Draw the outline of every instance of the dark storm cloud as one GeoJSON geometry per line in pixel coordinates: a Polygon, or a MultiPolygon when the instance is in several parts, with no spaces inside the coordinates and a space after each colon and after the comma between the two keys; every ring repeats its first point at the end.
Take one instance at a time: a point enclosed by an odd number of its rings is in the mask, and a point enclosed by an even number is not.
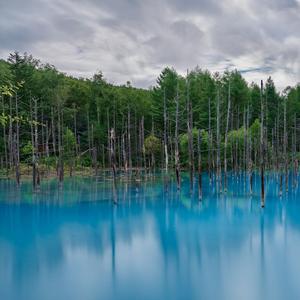
{"type": "Polygon", "coordinates": [[[212,0],[144,0],[88,0],[84,1],[74,0],[12,0],[8,1],[0,0],[0,56],[4,57],[14,50],[27,51],[43,61],[54,64],[63,71],[79,76],[90,76],[98,70],[102,70],[107,79],[116,83],[123,83],[130,79],[135,85],[147,87],[155,82],[155,78],[164,66],[173,66],[181,73],[197,65],[203,68],[208,68],[212,71],[221,71],[236,68],[241,70],[248,80],[258,80],[269,75],[274,75],[275,82],[282,87],[288,84],[294,84],[299,81],[300,71],[300,56],[298,50],[300,46],[300,8],[298,0],[226,0],[222,1],[212,0]]]}

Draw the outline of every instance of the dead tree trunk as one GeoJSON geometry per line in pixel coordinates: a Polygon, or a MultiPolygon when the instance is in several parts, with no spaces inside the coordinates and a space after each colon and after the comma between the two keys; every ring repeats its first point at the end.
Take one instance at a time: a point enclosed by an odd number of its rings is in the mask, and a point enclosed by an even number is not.
{"type": "Polygon", "coordinates": [[[221,180],[221,171],[220,152],[220,114],[220,92],[218,87],[217,102],[217,130],[216,134],[217,142],[217,159],[216,163],[217,171],[217,178],[218,188],[220,191],[222,187],[220,186],[222,185],[221,180]]]}
{"type": "Polygon", "coordinates": [[[31,132],[32,152],[32,163],[33,171],[32,169],[33,183],[33,188],[35,189],[39,186],[40,182],[38,164],[38,128],[37,103],[37,98],[34,98],[30,97],[30,106],[31,126],[31,132]],[[34,102],[34,107],[32,107],[32,102],[34,102]]]}
{"type": "Polygon", "coordinates": [[[287,132],[287,128],[286,111],[286,99],[284,99],[284,144],[283,142],[284,148],[284,160],[285,178],[285,188],[287,192],[288,190],[288,163],[287,146],[288,141],[287,132]]]}
{"type": "Polygon", "coordinates": [[[58,108],[57,106],[58,114],[58,151],[59,155],[58,162],[58,175],[60,184],[62,181],[63,183],[64,177],[64,171],[63,152],[63,147],[62,145],[63,141],[62,137],[63,133],[62,118],[62,112],[61,103],[58,103],[58,108]]]}
{"type": "Polygon", "coordinates": [[[113,181],[113,198],[114,204],[117,204],[117,199],[116,182],[116,177],[117,173],[116,166],[115,145],[115,133],[114,128],[111,128],[110,133],[110,156],[111,166],[113,181]]]}
{"type": "Polygon", "coordinates": [[[32,154],[32,169],[33,185],[33,189],[37,188],[36,187],[36,166],[35,149],[34,135],[33,126],[33,114],[32,103],[32,99],[30,95],[30,122],[31,136],[32,154]]]}
{"type": "Polygon", "coordinates": [[[128,105],[128,109],[127,126],[127,135],[128,151],[128,156],[129,172],[131,176],[132,167],[132,163],[131,150],[131,117],[130,108],[128,105]]]}
{"type": "Polygon", "coordinates": [[[224,191],[227,192],[227,148],[228,138],[229,122],[231,102],[231,98],[230,94],[231,92],[230,87],[230,83],[229,81],[228,94],[228,99],[227,110],[226,127],[225,132],[224,149],[224,191]]]}
{"type": "MultiPolygon", "coordinates": [[[[243,172],[246,172],[247,168],[246,154],[247,152],[247,134],[246,117],[246,109],[244,106],[243,121],[243,129],[244,133],[243,144],[243,172]]],[[[246,177],[247,176],[243,177],[246,178],[246,177]]]]}
{"type": "Polygon", "coordinates": [[[53,154],[56,155],[56,143],[55,128],[54,110],[52,106],[51,108],[51,125],[52,129],[51,127],[52,135],[52,142],[53,154]]]}
{"type": "Polygon", "coordinates": [[[9,120],[9,133],[8,137],[9,151],[9,162],[10,170],[13,166],[13,132],[13,124],[12,109],[12,96],[10,96],[9,99],[9,109],[10,113],[9,120]]]}
{"type": "Polygon", "coordinates": [[[297,122],[296,113],[294,116],[294,138],[293,151],[294,169],[294,188],[296,188],[298,183],[298,160],[296,155],[297,147],[297,122]]]}
{"type": "Polygon", "coordinates": [[[125,136],[125,133],[123,133],[122,136],[122,143],[121,141],[122,153],[123,156],[124,170],[126,174],[128,171],[128,164],[126,152],[125,136]]]}
{"type": "Polygon", "coordinates": [[[169,161],[168,154],[168,143],[167,126],[168,121],[167,118],[167,113],[166,96],[166,92],[164,87],[164,97],[163,101],[164,105],[164,139],[164,150],[165,164],[165,168],[166,174],[168,171],[168,165],[169,161]]]}
{"type": "Polygon", "coordinates": [[[277,111],[276,132],[276,137],[275,141],[276,141],[276,169],[278,174],[280,170],[279,169],[279,151],[280,153],[279,148],[280,144],[279,139],[280,138],[279,133],[279,105],[278,103],[277,111]]]}
{"type": "Polygon", "coordinates": [[[202,163],[201,146],[202,139],[201,135],[201,131],[199,128],[198,133],[198,198],[201,202],[202,198],[202,163]]]}
{"type": "Polygon", "coordinates": [[[209,113],[208,118],[209,116],[208,133],[208,167],[208,171],[210,183],[211,185],[212,179],[211,169],[212,165],[212,154],[211,156],[212,140],[211,123],[211,100],[209,97],[208,102],[208,107],[209,113]]]}
{"type": "Polygon", "coordinates": [[[252,137],[250,133],[249,136],[249,162],[248,166],[249,170],[249,177],[250,191],[251,196],[253,192],[253,168],[252,151],[252,137]]]}
{"type": "Polygon", "coordinates": [[[38,162],[39,158],[39,152],[38,145],[39,147],[38,138],[38,108],[37,103],[38,99],[36,98],[34,98],[34,121],[35,119],[34,126],[34,140],[35,156],[36,174],[36,185],[39,186],[40,184],[40,175],[38,162]]]}
{"type": "Polygon", "coordinates": [[[41,136],[40,143],[42,147],[41,148],[42,150],[40,152],[40,157],[44,157],[45,155],[45,134],[44,125],[45,127],[44,122],[44,110],[42,107],[41,112],[41,136]]]}
{"type": "Polygon", "coordinates": [[[110,147],[111,147],[110,144],[111,140],[110,135],[110,121],[109,114],[109,110],[107,107],[107,148],[108,160],[108,164],[109,168],[111,166],[111,162],[110,147]]]}
{"type": "Polygon", "coordinates": [[[247,123],[246,128],[247,126],[247,153],[246,157],[247,165],[249,180],[250,193],[252,196],[253,188],[253,169],[252,150],[252,140],[251,131],[249,131],[249,127],[250,111],[249,105],[248,104],[247,113],[247,123]]]}
{"type": "MultiPolygon", "coordinates": [[[[74,128],[75,144],[75,149],[76,157],[77,157],[79,153],[78,148],[78,144],[77,129],[77,123],[76,108],[75,103],[73,103],[73,111],[74,113],[73,118],[74,126],[73,124],[74,128]]],[[[98,111],[98,106],[97,108],[97,113],[98,111]]]]}
{"type": "Polygon", "coordinates": [[[192,105],[192,104],[190,100],[190,93],[189,88],[190,90],[190,85],[188,77],[188,73],[187,75],[187,121],[188,141],[188,145],[189,161],[190,181],[190,191],[194,190],[193,189],[194,171],[194,159],[193,140],[193,135],[192,131],[193,127],[192,105]]]}
{"type": "Polygon", "coordinates": [[[91,160],[92,160],[92,148],[91,135],[90,120],[89,112],[89,108],[87,108],[86,116],[87,120],[87,127],[88,143],[88,147],[91,160]]]}
{"type": "Polygon", "coordinates": [[[144,138],[145,134],[144,129],[144,116],[142,116],[141,125],[141,151],[142,153],[143,165],[146,172],[146,156],[145,151],[144,138]]]}
{"type": "MultiPolygon", "coordinates": [[[[3,139],[4,147],[5,163],[5,167],[8,174],[8,161],[7,144],[6,128],[6,124],[4,121],[3,126],[3,139]]],[[[2,110],[4,117],[5,115],[5,110],[4,99],[2,95],[0,95],[1,96],[2,104],[2,110]]]]}
{"type": "Polygon", "coordinates": [[[20,183],[20,160],[19,143],[20,145],[19,138],[20,127],[19,122],[19,112],[18,101],[18,97],[16,93],[15,100],[16,118],[16,127],[15,146],[15,167],[16,181],[18,186],[20,183]]]}
{"type": "Polygon", "coordinates": [[[260,140],[260,161],[261,189],[261,207],[264,207],[265,205],[265,200],[264,173],[264,163],[265,165],[264,156],[264,150],[265,152],[264,145],[264,110],[263,91],[263,81],[261,81],[260,97],[261,103],[261,117],[260,140]]]}
{"type": "Polygon", "coordinates": [[[177,81],[176,96],[175,100],[176,102],[176,107],[175,126],[175,169],[176,175],[177,189],[180,190],[181,186],[180,169],[179,150],[179,133],[178,135],[179,130],[178,125],[179,127],[179,90],[178,83],[177,81]]]}
{"type": "Polygon", "coordinates": [[[46,151],[46,157],[49,157],[49,128],[48,119],[46,122],[46,141],[45,139],[46,145],[45,144],[46,149],[45,149],[46,151]]]}

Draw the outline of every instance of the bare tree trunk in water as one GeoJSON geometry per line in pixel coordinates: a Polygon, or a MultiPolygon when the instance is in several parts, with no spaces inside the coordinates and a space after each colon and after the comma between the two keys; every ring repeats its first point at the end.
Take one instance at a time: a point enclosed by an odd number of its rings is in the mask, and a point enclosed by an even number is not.
{"type": "Polygon", "coordinates": [[[39,152],[38,145],[38,111],[37,102],[37,98],[34,98],[34,119],[35,117],[34,130],[35,149],[36,165],[36,183],[38,187],[40,184],[40,174],[38,164],[39,152]]]}
{"type": "Polygon", "coordinates": [[[211,122],[211,100],[209,97],[208,102],[209,116],[209,120],[208,137],[208,171],[210,183],[211,185],[212,179],[211,173],[212,157],[211,155],[212,141],[211,122]]]}
{"type": "Polygon", "coordinates": [[[32,174],[33,178],[33,188],[35,189],[39,186],[40,182],[40,178],[38,166],[38,126],[37,105],[37,98],[33,98],[33,100],[30,96],[30,100],[31,130],[32,150],[33,159],[32,160],[33,170],[32,174]],[[34,107],[32,107],[32,100],[34,103],[34,107]]]}
{"type": "Polygon", "coordinates": [[[110,157],[111,165],[113,180],[113,194],[114,204],[117,204],[117,199],[116,182],[116,165],[115,148],[115,133],[114,128],[111,128],[110,133],[110,157]]]}
{"type": "Polygon", "coordinates": [[[175,127],[175,167],[177,186],[177,190],[180,190],[181,186],[180,169],[179,150],[179,137],[178,133],[179,113],[179,90],[178,83],[177,81],[176,96],[175,100],[176,102],[176,108],[175,127]]]}
{"type": "MultiPolygon", "coordinates": [[[[8,161],[7,144],[6,127],[6,126],[4,121],[3,128],[3,137],[4,149],[5,161],[5,165],[7,174],[8,176],[8,161]]],[[[1,96],[2,104],[2,109],[3,115],[5,115],[5,111],[4,100],[2,95],[0,95],[1,96]]]]}
{"type": "Polygon", "coordinates": [[[12,112],[12,96],[10,96],[9,99],[9,109],[10,113],[9,120],[9,133],[8,137],[9,151],[9,162],[10,170],[13,166],[13,133],[12,112]]]}
{"type": "MultiPolygon", "coordinates": [[[[153,151],[151,151],[151,169],[153,175],[155,172],[155,157],[153,151]]],[[[152,122],[151,133],[154,137],[154,126],[153,115],[152,117],[152,122]]]]}
{"type": "Polygon", "coordinates": [[[16,127],[15,146],[15,167],[16,179],[17,185],[20,185],[20,163],[19,144],[19,134],[20,130],[19,119],[18,98],[17,94],[16,94],[15,98],[16,104],[15,102],[16,116],[16,127]]]}
{"type": "Polygon", "coordinates": [[[144,129],[144,116],[142,116],[141,127],[141,148],[142,146],[141,152],[142,150],[143,163],[145,171],[146,171],[147,166],[146,163],[146,156],[145,151],[144,138],[145,134],[144,129]]]}
{"type": "Polygon", "coordinates": [[[74,128],[75,144],[75,149],[76,157],[77,157],[79,153],[78,148],[78,144],[77,129],[77,123],[76,108],[75,103],[73,103],[73,108],[74,116],[73,114],[74,128]]]}
{"type": "Polygon", "coordinates": [[[260,97],[261,103],[261,122],[260,127],[261,125],[260,132],[260,161],[261,189],[261,207],[264,207],[265,205],[265,199],[264,180],[264,150],[265,152],[264,145],[264,110],[263,91],[263,81],[261,81],[260,97]]]}
{"type": "Polygon", "coordinates": [[[49,128],[48,119],[46,122],[46,141],[45,139],[46,145],[45,144],[46,149],[45,149],[46,151],[46,156],[48,159],[49,155],[49,128]]]}
{"type": "Polygon", "coordinates": [[[63,155],[63,151],[62,142],[63,144],[62,135],[63,135],[62,130],[63,130],[62,123],[63,125],[62,118],[62,112],[61,105],[59,102],[58,107],[58,150],[59,154],[58,163],[58,175],[60,184],[64,179],[64,170],[63,155]]]}
{"type": "Polygon", "coordinates": [[[164,100],[163,98],[164,104],[164,148],[165,164],[165,168],[166,174],[168,171],[168,164],[169,160],[168,155],[168,144],[167,127],[167,122],[168,122],[167,118],[167,114],[166,97],[166,92],[164,87],[164,100]]]}
{"type": "Polygon", "coordinates": [[[121,144],[123,157],[124,167],[125,174],[126,173],[128,172],[128,164],[126,152],[125,136],[125,133],[123,133],[122,136],[122,142],[121,144]]]}
{"type": "Polygon", "coordinates": [[[87,126],[88,142],[88,149],[89,149],[88,151],[90,155],[91,161],[92,159],[92,152],[91,137],[90,121],[89,110],[89,109],[88,107],[86,114],[87,122],[87,126]]]}
{"type": "Polygon", "coordinates": [[[111,140],[110,133],[110,121],[109,114],[109,110],[107,107],[107,146],[108,162],[109,168],[111,165],[111,159],[110,150],[111,146],[110,144],[111,140]]]}
{"type": "Polygon", "coordinates": [[[249,179],[250,193],[252,196],[253,188],[253,172],[252,167],[253,169],[252,152],[252,140],[251,131],[249,131],[249,127],[250,111],[249,105],[248,104],[247,113],[247,160],[247,164],[249,179]]]}
{"type": "Polygon", "coordinates": [[[249,157],[249,176],[250,192],[251,196],[253,192],[253,168],[252,151],[252,138],[250,133],[249,135],[249,154],[250,152],[249,157]]]}
{"type": "Polygon", "coordinates": [[[97,151],[97,147],[95,146],[94,139],[94,125],[92,122],[91,127],[91,143],[92,151],[91,156],[92,154],[92,168],[93,166],[95,176],[98,176],[98,168],[97,151]]]}
{"type": "Polygon", "coordinates": [[[230,113],[231,101],[231,97],[230,93],[231,93],[230,87],[230,83],[229,81],[228,94],[228,99],[227,110],[226,127],[225,133],[224,150],[224,191],[227,192],[227,145],[228,139],[229,121],[230,113]]]}
{"type": "Polygon", "coordinates": [[[294,116],[294,144],[293,148],[294,166],[294,188],[296,188],[298,183],[298,160],[296,155],[297,151],[297,122],[296,113],[294,116]]]}
{"type": "Polygon", "coordinates": [[[217,170],[217,177],[218,189],[220,190],[222,189],[221,184],[222,186],[221,177],[221,171],[220,154],[220,92],[218,87],[217,102],[217,160],[216,164],[217,170]]]}
{"type": "Polygon", "coordinates": [[[202,164],[201,147],[202,138],[201,135],[201,131],[199,128],[198,133],[198,197],[201,202],[202,198],[202,164]]]}
{"type": "Polygon", "coordinates": [[[55,128],[54,112],[54,110],[52,106],[51,109],[51,124],[52,130],[51,128],[52,134],[52,140],[53,154],[56,155],[56,143],[55,128]]]}
{"type": "Polygon", "coordinates": [[[187,122],[188,140],[188,144],[189,160],[190,180],[190,189],[191,193],[193,189],[194,171],[194,160],[193,141],[193,135],[192,131],[193,127],[192,108],[192,104],[190,100],[190,94],[189,88],[190,88],[189,84],[189,80],[187,77],[187,122]]]}
{"type": "Polygon", "coordinates": [[[288,164],[287,147],[288,140],[287,133],[287,128],[286,111],[286,103],[287,99],[284,99],[284,144],[284,159],[285,177],[285,188],[287,192],[288,190],[288,164]]]}
{"type": "Polygon", "coordinates": [[[30,122],[31,136],[32,154],[32,168],[33,186],[34,191],[36,187],[36,165],[35,148],[34,134],[33,127],[33,116],[32,103],[32,99],[30,95],[30,122]]]}
{"type": "MultiPolygon", "coordinates": [[[[246,117],[246,109],[244,106],[243,121],[243,126],[244,130],[243,128],[244,133],[243,144],[243,172],[246,172],[247,168],[246,154],[247,144],[247,134],[246,117]]],[[[246,176],[243,177],[246,178],[246,176]]],[[[245,184],[245,181],[244,182],[245,184]]]]}
{"type": "Polygon", "coordinates": [[[128,124],[127,127],[127,138],[128,142],[127,140],[128,146],[128,155],[129,171],[130,174],[131,176],[132,166],[131,147],[131,118],[130,109],[128,105],[128,116],[127,120],[128,124]]]}

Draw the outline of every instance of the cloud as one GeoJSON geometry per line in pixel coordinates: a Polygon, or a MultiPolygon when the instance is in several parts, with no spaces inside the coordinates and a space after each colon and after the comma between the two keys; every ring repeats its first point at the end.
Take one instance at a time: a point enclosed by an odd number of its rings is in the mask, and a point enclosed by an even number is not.
{"type": "Polygon", "coordinates": [[[73,0],[9,0],[0,2],[1,17],[0,22],[0,54],[3,59],[13,50],[26,51],[42,61],[53,64],[63,71],[76,76],[91,77],[96,71],[101,70],[109,81],[122,85],[129,79],[135,86],[146,87],[155,83],[155,79],[164,66],[173,66],[181,73],[196,66],[220,72],[236,68],[242,71],[246,79],[257,81],[271,75],[280,88],[298,83],[300,75],[300,55],[298,50],[300,46],[300,8],[298,0],[226,0],[222,1],[212,0],[151,0],[89,0],[85,1],[73,0]]]}

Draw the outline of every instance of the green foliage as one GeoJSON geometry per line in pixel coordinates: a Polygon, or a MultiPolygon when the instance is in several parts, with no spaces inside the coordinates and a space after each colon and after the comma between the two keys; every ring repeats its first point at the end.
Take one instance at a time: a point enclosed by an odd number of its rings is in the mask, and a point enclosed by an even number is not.
{"type": "Polygon", "coordinates": [[[161,142],[157,137],[152,134],[149,135],[149,136],[145,138],[144,146],[145,148],[145,153],[148,155],[154,154],[155,155],[159,155],[161,150],[161,142]]]}
{"type": "Polygon", "coordinates": [[[90,167],[92,163],[91,157],[87,155],[85,155],[80,157],[79,157],[78,161],[78,165],[85,167],[90,167]]]}
{"type": "Polygon", "coordinates": [[[30,163],[32,159],[33,147],[31,141],[27,141],[21,149],[20,153],[22,158],[24,158],[22,159],[28,163],[30,163]]]}
{"type": "Polygon", "coordinates": [[[236,130],[233,130],[228,133],[228,148],[235,147],[236,145],[240,148],[243,148],[244,143],[245,135],[244,127],[242,127],[236,130]]]}
{"type": "MultiPolygon", "coordinates": [[[[179,75],[174,68],[164,68],[158,78],[154,87],[149,90],[134,88],[129,81],[119,86],[108,83],[101,72],[88,79],[71,77],[60,72],[53,66],[41,63],[30,55],[13,52],[6,61],[0,59],[0,126],[8,131],[10,121],[15,129],[17,122],[20,126],[21,159],[30,159],[32,147],[28,141],[31,140],[31,127],[37,125],[40,137],[42,130],[48,130],[50,149],[52,145],[52,120],[54,124],[57,144],[58,138],[58,117],[62,123],[64,159],[69,162],[74,161],[76,141],[80,144],[80,152],[86,151],[91,143],[91,139],[97,150],[99,160],[103,159],[102,152],[104,148],[105,165],[108,165],[109,129],[113,126],[116,133],[117,151],[116,155],[119,156],[120,136],[128,133],[128,114],[130,114],[131,150],[133,163],[139,160],[134,155],[139,152],[139,123],[144,117],[144,128],[147,136],[145,140],[145,150],[147,155],[155,154],[157,164],[161,158],[161,141],[164,131],[164,98],[166,102],[167,125],[169,153],[174,153],[175,112],[177,95],[178,93],[179,107],[178,127],[180,138],[180,150],[181,164],[187,164],[188,156],[186,101],[188,95],[192,105],[194,150],[196,155],[198,128],[202,128],[202,158],[205,164],[207,153],[209,118],[209,107],[213,140],[212,148],[216,148],[216,98],[220,97],[220,118],[221,156],[224,152],[224,141],[228,100],[230,95],[231,104],[228,139],[228,149],[234,145],[238,145],[240,151],[244,146],[244,112],[249,110],[249,128],[247,135],[251,135],[253,151],[257,150],[259,146],[261,97],[260,86],[254,83],[249,85],[237,70],[227,71],[222,74],[213,74],[197,67],[184,76],[179,75]],[[38,112],[38,121],[32,120],[32,101],[37,100],[38,112]],[[18,102],[19,117],[16,117],[15,105],[16,98],[18,102]],[[154,134],[149,134],[153,130],[154,134]]],[[[299,119],[300,113],[300,85],[289,87],[280,95],[277,90],[271,77],[267,79],[262,94],[262,98],[266,107],[265,122],[268,128],[268,139],[271,140],[271,130],[279,120],[282,131],[283,103],[287,103],[287,114],[289,146],[292,138],[294,118],[299,119]]],[[[80,160],[82,165],[91,166],[91,156],[88,151],[80,160]]],[[[4,148],[0,147],[0,156],[4,157],[4,148]]],[[[124,141],[128,150],[128,140],[124,141]]],[[[170,157],[170,161],[174,161],[174,157],[170,157]]]]}
{"type": "Polygon", "coordinates": [[[250,133],[251,136],[253,140],[258,142],[260,137],[261,125],[258,119],[256,119],[250,127],[249,129],[250,133]]]}
{"type": "MultiPolygon", "coordinates": [[[[187,165],[188,163],[188,135],[189,134],[185,133],[180,135],[179,139],[180,149],[180,155],[181,161],[183,165],[187,165]]],[[[201,130],[201,145],[202,161],[206,163],[207,157],[207,153],[209,140],[209,136],[207,131],[205,130],[201,130]]],[[[197,149],[198,137],[198,130],[197,128],[193,128],[192,132],[194,149],[195,150],[197,149]]],[[[196,155],[196,150],[195,153],[196,155]]],[[[195,162],[196,164],[196,159],[195,162]]]]}
{"type": "Polygon", "coordinates": [[[67,127],[64,133],[63,139],[64,143],[64,153],[65,157],[69,159],[73,159],[75,154],[76,139],[74,133],[68,128],[67,127]]]}

